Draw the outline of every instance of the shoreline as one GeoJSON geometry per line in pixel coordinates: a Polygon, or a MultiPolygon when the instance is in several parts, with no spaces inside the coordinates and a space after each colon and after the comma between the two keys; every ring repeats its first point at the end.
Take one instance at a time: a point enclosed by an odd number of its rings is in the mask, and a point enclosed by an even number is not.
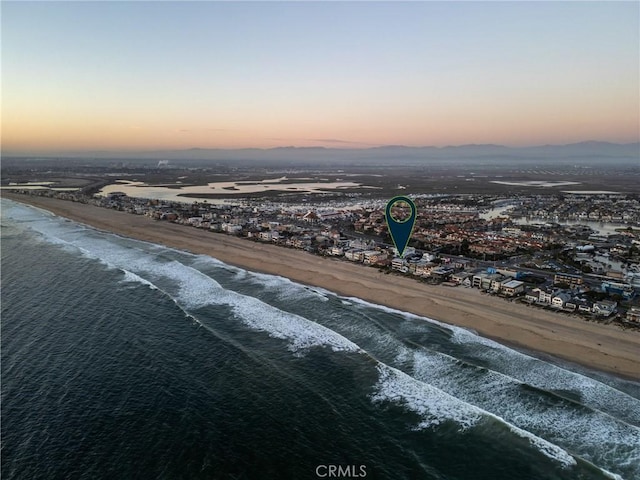
{"type": "Polygon", "coordinates": [[[314,255],[309,253],[160,221],[141,216],[85,204],[51,198],[7,193],[3,191],[0,197],[44,209],[56,215],[108,232],[198,254],[205,254],[231,265],[257,272],[281,276],[302,284],[319,287],[343,296],[356,298],[471,330],[482,336],[530,354],[548,356],[635,381],[640,380],[640,333],[509,302],[481,294],[478,290],[469,288],[425,285],[412,279],[383,273],[374,268],[314,255]]]}

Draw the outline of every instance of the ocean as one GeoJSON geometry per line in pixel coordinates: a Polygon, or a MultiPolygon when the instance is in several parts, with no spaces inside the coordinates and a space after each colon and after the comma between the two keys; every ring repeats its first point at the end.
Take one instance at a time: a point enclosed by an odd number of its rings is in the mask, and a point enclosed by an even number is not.
{"type": "Polygon", "coordinates": [[[1,473],[3,479],[298,479],[337,478],[475,480],[640,478],[640,383],[520,352],[460,328],[264,274],[253,273],[207,257],[105,233],[2,198],[1,237],[1,372],[2,376],[1,473]]]}

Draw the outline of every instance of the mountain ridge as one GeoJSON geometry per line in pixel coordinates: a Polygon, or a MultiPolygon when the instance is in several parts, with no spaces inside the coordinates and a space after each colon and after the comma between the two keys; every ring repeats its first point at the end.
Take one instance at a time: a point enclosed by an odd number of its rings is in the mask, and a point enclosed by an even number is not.
{"type": "Polygon", "coordinates": [[[637,158],[640,163],[640,142],[622,143],[589,140],[570,144],[542,145],[519,147],[491,144],[471,144],[442,146],[419,146],[387,145],[363,148],[349,148],[314,146],[310,147],[286,146],[267,148],[242,148],[236,149],[192,147],[181,149],[165,149],[137,151],[128,150],[112,151],[103,150],[81,151],[61,151],[48,153],[34,152],[2,152],[2,157],[23,158],[71,158],[148,159],[178,161],[196,160],[228,163],[249,161],[254,162],[300,164],[322,161],[333,163],[352,163],[359,164],[363,162],[419,164],[432,161],[471,160],[508,160],[527,159],[532,160],[596,158],[607,159],[623,158],[632,160],[637,158]]]}

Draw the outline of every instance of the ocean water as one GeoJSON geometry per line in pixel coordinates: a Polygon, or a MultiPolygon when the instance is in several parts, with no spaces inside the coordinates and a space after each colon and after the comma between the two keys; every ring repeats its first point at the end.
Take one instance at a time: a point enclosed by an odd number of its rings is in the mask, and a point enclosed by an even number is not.
{"type": "Polygon", "coordinates": [[[374,478],[379,479],[640,479],[640,384],[565,364],[540,360],[456,327],[295,283],[283,278],[249,272],[212,259],[106,233],[3,199],[1,225],[2,256],[1,325],[2,386],[1,473],[3,479],[94,479],[99,478],[228,479],[374,478]]]}

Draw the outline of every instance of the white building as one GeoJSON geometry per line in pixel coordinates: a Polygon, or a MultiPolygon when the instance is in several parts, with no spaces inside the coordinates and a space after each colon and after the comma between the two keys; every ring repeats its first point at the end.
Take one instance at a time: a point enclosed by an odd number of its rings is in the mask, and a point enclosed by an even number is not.
{"type": "Polygon", "coordinates": [[[505,283],[503,283],[501,289],[504,294],[508,296],[514,296],[524,291],[524,283],[516,280],[512,280],[505,283]]]}

